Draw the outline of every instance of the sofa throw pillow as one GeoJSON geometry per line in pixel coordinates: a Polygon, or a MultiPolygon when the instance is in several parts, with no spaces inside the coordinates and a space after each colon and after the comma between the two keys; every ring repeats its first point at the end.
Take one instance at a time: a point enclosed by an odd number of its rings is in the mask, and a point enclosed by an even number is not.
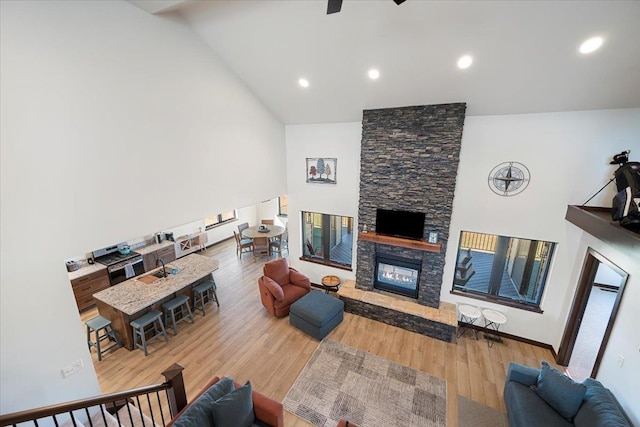
{"type": "Polygon", "coordinates": [[[536,391],[537,395],[542,399],[562,416],[570,421],[576,414],[581,405],[586,392],[586,385],[577,383],[548,364],[547,362],[543,361],[537,384],[536,391]]]}
{"type": "Polygon", "coordinates": [[[255,420],[252,397],[252,391],[250,381],[243,386],[238,388],[214,402],[212,408],[216,427],[251,427],[255,420]]]}
{"type": "Polygon", "coordinates": [[[281,286],[276,282],[269,277],[263,275],[263,283],[276,300],[280,301],[284,301],[284,292],[281,286]]]}
{"type": "Polygon", "coordinates": [[[210,409],[214,402],[235,389],[234,381],[228,377],[224,377],[210,387],[192,403],[187,408],[175,421],[172,427],[188,427],[213,425],[214,422],[212,410],[210,409]]]}

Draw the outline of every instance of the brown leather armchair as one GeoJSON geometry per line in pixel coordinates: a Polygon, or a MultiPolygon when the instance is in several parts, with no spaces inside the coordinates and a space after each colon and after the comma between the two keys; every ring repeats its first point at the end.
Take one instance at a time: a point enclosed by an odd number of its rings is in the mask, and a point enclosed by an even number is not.
{"type": "Polygon", "coordinates": [[[280,258],[276,260],[268,262],[264,265],[263,272],[264,275],[258,279],[258,284],[262,303],[269,313],[277,317],[283,317],[289,314],[290,305],[305,295],[310,292],[310,279],[289,266],[286,258],[280,258]]]}

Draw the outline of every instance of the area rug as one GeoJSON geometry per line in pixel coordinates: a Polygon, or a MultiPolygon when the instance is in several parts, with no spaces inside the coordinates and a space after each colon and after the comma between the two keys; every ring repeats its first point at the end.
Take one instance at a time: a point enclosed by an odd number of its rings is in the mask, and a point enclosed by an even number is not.
{"type": "Polygon", "coordinates": [[[458,427],[508,427],[508,420],[506,414],[498,410],[458,395],[458,427]]]}
{"type": "Polygon", "coordinates": [[[286,410],[316,426],[334,427],[340,419],[345,419],[362,427],[392,426],[413,427],[442,427],[447,425],[446,381],[338,342],[325,339],[314,353],[289,391],[283,402],[286,410]]]}

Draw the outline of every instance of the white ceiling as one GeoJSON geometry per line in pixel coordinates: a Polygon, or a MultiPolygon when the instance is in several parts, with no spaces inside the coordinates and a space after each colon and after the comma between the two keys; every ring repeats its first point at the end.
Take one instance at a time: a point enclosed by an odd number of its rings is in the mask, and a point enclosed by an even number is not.
{"type": "MultiPolygon", "coordinates": [[[[437,1],[409,0],[398,7],[392,0],[344,0],[341,13],[326,16],[326,1],[261,1],[210,1],[184,2],[177,10],[238,76],[285,124],[360,121],[364,109],[457,102],[466,102],[468,115],[483,115],[640,107],[640,1],[437,1]],[[596,34],[606,38],[602,49],[586,56],[578,53],[579,43],[596,34]],[[475,63],[467,70],[458,69],[455,62],[463,53],[472,55],[475,63]],[[377,81],[370,81],[366,73],[371,66],[379,69],[381,76],[377,81]],[[310,80],[310,87],[302,90],[297,81],[301,76],[310,80]]],[[[171,9],[176,9],[175,1],[170,1],[171,9]]]]}

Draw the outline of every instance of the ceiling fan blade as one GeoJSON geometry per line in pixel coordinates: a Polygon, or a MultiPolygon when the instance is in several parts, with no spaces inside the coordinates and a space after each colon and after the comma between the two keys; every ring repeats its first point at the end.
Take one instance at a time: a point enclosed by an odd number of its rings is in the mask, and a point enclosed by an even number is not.
{"type": "Polygon", "coordinates": [[[331,14],[335,13],[340,12],[343,0],[328,0],[327,14],[331,14]]]}
{"type": "Polygon", "coordinates": [[[398,5],[399,5],[406,1],[407,0],[392,0],[398,5]]]}

